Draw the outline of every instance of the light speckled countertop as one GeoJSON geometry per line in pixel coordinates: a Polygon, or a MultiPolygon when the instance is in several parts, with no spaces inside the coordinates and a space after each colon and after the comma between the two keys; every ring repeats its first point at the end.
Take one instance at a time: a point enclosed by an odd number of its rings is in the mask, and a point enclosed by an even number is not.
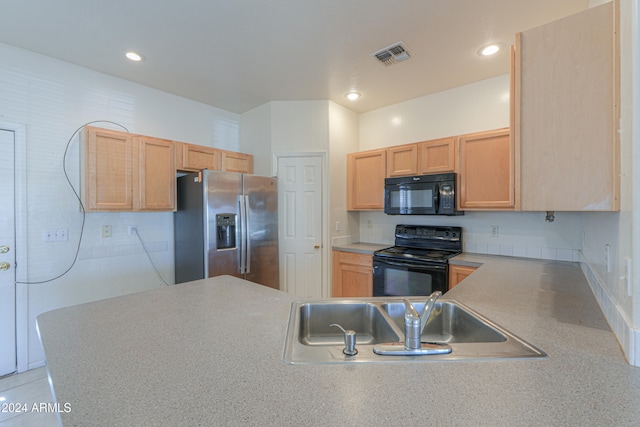
{"type": "Polygon", "coordinates": [[[577,264],[485,256],[469,256],[465,261],[483,265],[442,298],[458,300],[548,353],[549,359],[471,362],[418,362],[383,364],[287,365],[282,360],[288,316],[293,296],[231,277],[208,279],[57,310],[38,316],[38,326],[46,355],[50,379],[58,402],[71,404],[71,413],[60,414],[65,425],[106,425],[110,426],[153,425],[432,425],[581,425],[637,425],[640,415],[640,369],[627,364],[577,264]]]}
{"type": "Polygon", "coordinates": [[[394,245],[369,243],[360,242],[356,243],[341,245],[335,245],[331,248],[334,250],[367,254],[373,254],[374,251],[387,248],[394,245]]]}

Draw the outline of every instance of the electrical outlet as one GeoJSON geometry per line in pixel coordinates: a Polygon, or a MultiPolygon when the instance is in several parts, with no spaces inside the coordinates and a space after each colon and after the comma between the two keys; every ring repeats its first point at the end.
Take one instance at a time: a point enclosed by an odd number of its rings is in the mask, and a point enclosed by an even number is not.
{"type": "Polygon", "coordinates": [[[491,233],[490,237],[499,237],[499,226],[497,225],[492,225],[491,228],[491,233]]]}
{"type": "Polygon", "coordinates": [[[605,262],[607,274],[611,272],[610,251],[610,246],[611,245],[607,244],[605,246],[605,262]]]}
{"type": "Polygon", "coordinates": [[[102,238],[108,238],[112,237],[112,226],[110,225],[103,225],[102,228],[102,238]]]}
{"type": "Polygon", "coordinates": [[[368,229],[372,229],[372,220],[368,220],[367,223],[367,227],[368,229]]]}
{"type": "Polygon", "coordinates": [[[68,241],[68,229],[58,229],[56,230],[44,230],[42,234],[43,236],[43,241],[47,242],[64,241],[68,241]]]}
{"type": "Polygon", "coordinates": [[[335,226],[335,231],[337,232],[341,231],[341,223],[340,221],[336,221],[335,226]]]}
{"type": "Polygon", "coordinates": [[[128,234],[129,236],[133,236],[137,234],[137,226],[135,225],[129,225],[128,228],[128,234]]]}

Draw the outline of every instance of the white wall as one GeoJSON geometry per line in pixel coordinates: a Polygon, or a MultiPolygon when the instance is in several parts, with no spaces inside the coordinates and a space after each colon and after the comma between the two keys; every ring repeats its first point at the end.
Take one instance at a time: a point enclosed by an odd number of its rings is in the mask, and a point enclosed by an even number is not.
{"type": "Polygon", "coordinates": [[[638,77],[640,40],[638,33],[640,29],[640,18],[638,0],[620,2],[620,48],[621,52],[620,93],[620,177],[621,181],[620,192],[621,209],[619,213],[587,213],[583,215],[585,235],[585,242],[583,254],[586,267],[584,269],[598,300],[630,363],[640,367],[640,281],[638,280],[640,268],[640,235],[637,230],[640,225],[640,198],[639,187],[633,184],[640,182],[640,172],[632,166],[640,164],[640,137],[638,133],[640,106],[640,77],[638,77]],[[625,263],[632,263],[632,283],[627,287],[625,263]],[[605,261],[605,248],[608,244],[610,248],[609,267],[605,261]]]}
{"type": "MultiPolygon", "coordinates": [[[[325,181],[323,221],[322,235],[325,242],[323,254],[327,261],[323,267],[324,277],[328,278],[330,273],[330,249],[332,244],[338,244],[356,240],[359,230],[358,213],[347,211],[346,180],[346,153],[358,150],[359,117],[356,113],[330,101],[273,101],[241,115],[241,146],[248,148],[257,145],[269,145],[274,154],[309,153],[322,153],[325,163],[324,167],[325,181]]],[[[327,278],[322,285],[325,290],[322,294],[329,295],[327,278]]]]}
{"type": "MultiPolygon", "coordinates": [[[[27,235],[18,235],[17,245],[27,245],[27,268],[19,264],[16,272],[18,282],[39,282],[57,276],[72,264],[80,236],[82,217],[72,191],[67,184],[62,171],[63,151],[74,130],[92,120],[111,120],[124,125],[132,132],[229,149],[237,151],[239,144],[239,116],[235,114],[9,46],[0,44],[0,121],[26,125],[27,142],[27,235]],[[42,230],[68,228],[68,241],[52,243],[42,242],[42,230]]],[[[150,248],[151,255],[164,279],[173,284],[173,222],[171,213],[87,213],[78,259],[69,273],[56,280],[40,284],[18,284],[28,297],[28,307],[18,312],[28,314],[28,319],[18,322],[28,324],[28,339],[17,355],[32,367],[43,364],[43,353],[35,331],[35,319],[40,313],[60,307],[162,286],[135,236],[127,236],[127,224],[137,225],[140,234],[150,248]],[[101,225],[113,225],[113,238],[101,238],[101,225]]],[[[78,155],[77,139],[73,139],[67,159],[72,182],[78,184],[78,155]]]]}
{"type": "Polygon", "coordinates": [[[509,126],[509,74],[497,77],[411,100],[362,114],[360,118],[360,151],[427,140],[473,132],[509,126]]]}
{"type": "Polygon", "coordinates": [[[330,153],[329,157],[330,175],[329,195],[330,205],[330,217],[328,223],[330,231],[332,245],[339,245],[359,240],[359,213],[347,211],[347,180],[346,176],[347,164],[347,154],[359,150],[359,115],[335,103],[331,102],[329,108],[330,153]]]}
{"type": "Polygon", "coordinates": [[[329,148],[329,101],[276,101],[268,103],[271,109],[271,128],[272,148],[274,152],[327,152],[329,148]]]}
{"type": "Polygon", "coordinates": [[[271,108],[269,104],[264,104],[245,113],[240,116],[240,146],[238,151],[248,153],[254,154],[254,174],[258,175],[271,176],[275,175],[275,171],[272,171],[271,124],[271,108]]]}
{"type": "MultiPolygon", "coordinates": [[[[509,74],[496,77],[383,108],[360,115],[360,150],[365,150],[505,127],[509,126],[509,74]]],[[[555,223],[544,222],[544,213],[520,212],[468,212],[461,217],[389,216],[379,212],[360,212],[360,241],[393,245],[395,225],[399,223],[441,225],[456,225],[464,228],[465,251],[469,252],[572,261],[578,261],[581,241],[581,215],[574,213],[556,213],[555,223]],[[491,237],[492,225],[499,226],[499,237],[491,237]]]]}

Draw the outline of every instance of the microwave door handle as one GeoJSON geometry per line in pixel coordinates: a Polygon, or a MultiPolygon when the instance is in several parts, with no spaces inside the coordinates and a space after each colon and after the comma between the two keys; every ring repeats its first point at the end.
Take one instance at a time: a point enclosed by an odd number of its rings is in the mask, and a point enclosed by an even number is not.
{"type": "Polygon", "coordinates": [[[440,189],[437,183],[434,185],[433,200],[433,204],[435,214],[439,213],[440,192],[440,189]]]}

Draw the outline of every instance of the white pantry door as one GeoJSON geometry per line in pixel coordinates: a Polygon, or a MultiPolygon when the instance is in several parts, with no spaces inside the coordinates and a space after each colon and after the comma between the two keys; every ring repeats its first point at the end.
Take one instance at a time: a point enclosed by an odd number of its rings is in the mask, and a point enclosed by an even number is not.
{"type": "Polygon", "coordinates": [[[16,353],[16,294],[15,271],[15,235],[14,184],[15,180],[14,171],[14,157],[15,137],[14,132],[0,129],[0,170],[2,174],[0,181],[0,377],[15,372],[17,364],[16,353]]]}
{"type": "Polygon", "coordinates": [[[322,246],[322,190],[323,186],[322,157],[317,156],[307,157],[278,157],[278,199],[279,221],[279,241],[282,270],[280,274],[284,290],[299,297],[310,298],[322,298],[323,253],[322,246]]]}

